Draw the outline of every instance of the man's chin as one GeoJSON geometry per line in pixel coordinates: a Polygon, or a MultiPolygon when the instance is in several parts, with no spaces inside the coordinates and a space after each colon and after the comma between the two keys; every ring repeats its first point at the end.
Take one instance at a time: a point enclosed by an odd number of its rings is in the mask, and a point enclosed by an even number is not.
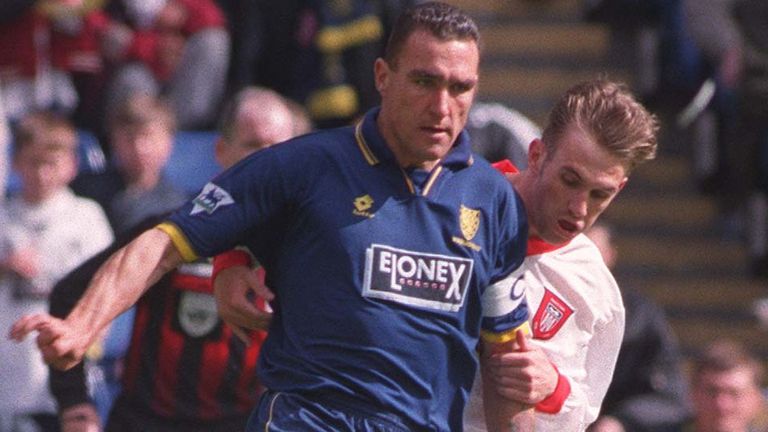
{"type": "Polygon", "coordinates": [[[578,232],[571,233],[560,230],[555,231],[540,235],[541,238],[548,243],[557,245],[569,242],[578,235],[578,232]]]}

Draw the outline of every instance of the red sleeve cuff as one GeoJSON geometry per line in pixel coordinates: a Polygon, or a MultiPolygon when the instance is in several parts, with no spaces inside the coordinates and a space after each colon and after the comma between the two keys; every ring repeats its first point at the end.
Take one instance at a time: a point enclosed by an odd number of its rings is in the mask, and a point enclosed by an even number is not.
{"type": "Polygon", "coordinates": [[[229,268],[237,266],[250,266],[252,262],[250,255],[246,251],[234,249],[215,256],[213,262],[212,281],[215,281],[218,273],[229,268]]]}
{"type": "MultiPolygon", "coordinates": [[[[569,382],[567,378],[558,372],[558,379],[556,387],[552,394],[535,405],[535,411],[550,414],[557,414],[561,409],[571,390],[569,382]]],[[[556,365],[555,368],[557,370],[556,365]]]]}

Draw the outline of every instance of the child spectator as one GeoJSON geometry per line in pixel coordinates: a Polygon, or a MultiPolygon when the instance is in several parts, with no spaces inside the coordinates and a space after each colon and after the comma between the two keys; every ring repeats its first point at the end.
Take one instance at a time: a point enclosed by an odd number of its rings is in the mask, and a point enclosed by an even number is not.
{"type": "MultiPolygon", "coordinates": [[[[113,236],[104,212],[95,202],[75,195],[68,187],[77,171],[76,147],[77,141],[75,130],[70,123],[49,113],[32,113],[23,118],[17,127],[13,165],[22,182],[20,195],[10,199],[6,207],[7,219],[0,228],[0,327],[7,329],[15,318],[25,314],[47,310],[49,293],[59,278],[113,242],[113,236]]],[[[21,427],[21,422],[33,418],[43,422],[46,417],[55,420],[53,403],[47,388],[47,368],[38,353],[33,340],[20,345],[0,344],[0,362],[3,366],[3,382],[0,386],[0,429],[9,430],[11,424],[21,427]]],[[[50,430],[41,422],[43,430],[50,430]]]]}
{"type": "Polygon", "coordinates": [[[164,179],[162,172],[172,151],[175,129],[175,118],[169,106],[154,96],[143,94],[134,94],[125,100],[110,117],[108,124],[112,157],[111,165],[105,173],[88,174],[77,178],[73,184],[74,190],[81,195],[93,198],[105,208],[111,224],[116,234],[124,233],[134,225],[148,216],[164,213],[181,205],[186,199],[184,194],[164,179]]]}

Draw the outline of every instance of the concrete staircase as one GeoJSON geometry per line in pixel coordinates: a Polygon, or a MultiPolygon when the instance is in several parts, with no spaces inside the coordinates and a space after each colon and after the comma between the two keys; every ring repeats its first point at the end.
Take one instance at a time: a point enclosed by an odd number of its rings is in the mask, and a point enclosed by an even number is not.
{"type": "MultiPolygon", "coordinates": [[[[659,159],[638,168],[628,185],[604,216],[616,227],[620,258],[616,274],[621,283],[631,284],[651,297],[665,309],[687,355],[691,354],[716,337],[725,336],[742,340],[768,358],[768,331],[760,328],[752,312],[752,303],[758,298],[768,296],[768,282],[751,280],[747,275],[745,248],[740,243],[722,240],[716,230],[717,209],[712,200],[699,194],[693,181],[686,133],[676,129],[668,114],[658,111],[662,125],[659,159]]],[[[558,95],[575,82],[601,75],[633,85],[636,77],[633,71],[619,65],[629,62],[613,61],[616,50],[607,27],[583,22],[581,16],[581,0],[450,0],[477,18],[484,38],[484,54],[479,99],[505,103],[522,112],[541,125],[545,122],[547,112],[558,95]]]]}
{"type": "Polygon", "coordinates": [[[711,340],[720,337],[732,337],[743,341],[768,359],[768,332],[759,326],[752,310],[753,302],[758,298],[768,296],[768,287],[765,281],[754,280],[748,277],[746,251],[740,242],[722,240],[716,228],[717,209],[710,199],[700,196],[695,189],[687,158],[663,150],[657,160],[639,168],[623,192],[605,216],[617,226],[620,233],[617,243],[621,261],[616,271],[618,279],[640,289],[664,307],[686,353],[691,354],[711,340]]]}

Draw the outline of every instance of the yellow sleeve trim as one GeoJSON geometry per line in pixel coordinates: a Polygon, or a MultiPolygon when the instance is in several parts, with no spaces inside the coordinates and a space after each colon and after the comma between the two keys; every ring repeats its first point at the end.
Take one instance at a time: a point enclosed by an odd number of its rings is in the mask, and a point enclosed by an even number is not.
{"type": "Polygon", "coordinates": [[[195,261],[199,258],[189,243],[186,237],[183,233],[176,225],[169,222],[162,222],[155,227],[169,235],[174,245],[180,253],[186,262],[191,262],[195,261]]]}
{"type": "Polygon", "coordinates": [[[495,343],[499,344],[508,342],[514,340],[516,335],[517,331],[523,331],[525,335],[529,335],[531,331],[529,323],[527,321],[517,327],[501,333],[492,333],[494,332],[481,331],[481,337],[485,342],[495,343]]]}

